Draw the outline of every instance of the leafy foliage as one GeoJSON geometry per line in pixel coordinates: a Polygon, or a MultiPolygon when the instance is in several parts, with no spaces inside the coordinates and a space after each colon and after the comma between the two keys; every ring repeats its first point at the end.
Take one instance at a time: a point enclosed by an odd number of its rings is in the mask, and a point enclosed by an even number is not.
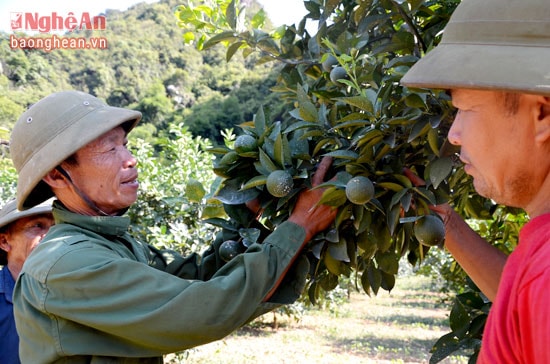
{"type": "MultiPolygon", "coordinates": [[[[497,206],[476,194],[470,180],[456,159],[455,150],[445,139],[454,113],[446,92],[405,88],[399,84],[400,79],[419,58],[439,42],[441,32],[459,0],[437,1],[433,0],[304,1],[308,13],[298,25],[285,25],[271,32],[261,29],[264,13],[254,14],[248,23],[244,14],[246,9],[236,1],[217,0],[216,7],[188,3],[179,7],[177,15],[185,32],[184,39],[203,50],[222,44],[226,46],[226,59],[230,60],[239,53],[246,57],[256,53],[261,62],[276,61],[284,66],[273,90],[294,108],[278,120],[267,120],[260,109],[252,122],[241,124],[242,133],[253,136],[259,148],[253,152],[242,153],[230,148],[212,149],[218,156],[213,170],[225,179],[218,197],[226,204],[240,206],[249,199],[257,199],[261,207],[261,220],[269,231],[288,217],[300,189],[309,187],[311,175],[321,156],[332,156],[334,178],[322,186],[326,188],[322,202],[338,208],[338,216],[332,228],[315,237],[309,248],[309,257],[314,264],[308,291],[310,301],[315,302],[322,290],[329,291],[337,287],[339,279],[355,274],[358,284],[369,294],[393,288],[402,255],[413,265],[421,263],[430,248],[419,243],[413,232],[413,222],[430,213],[429,206],[448,201],[466,218],[498,221],[497,206]],[[287,196],[279,198],[266,193],[265,183],[270,171],[284,169],[294,177],[294,190],[287,196]],[[366,177],[374,183],[374,197],[364,204],[354,204],[346,197],[345,188],[349,180],[358,176],[366,177]],[[307,21],[317,22],[316,34],[309,34],[307,21]]],[[[452,332],[437,343],[433,360],[437,361],[459,348],[470,347],[477,354],[481,330],[471,330],[473,321],[478,329],[486,316],[471,314],[487,303],[471,299],[475,294],[465,293],[458,297],[451,316],[452,332]]],[[[488,241],[494,241],[496,231],[487,234],[488,241]]],[[[244,222],[230,215],[232,224],[244,222]]],[[[498,211],[518,213],[500,206],[498,211]]]]}
{"type": "MultiPolygon", "coordinates": [[[[466,177],[450,181],[446,180],[456,165],[450,152],[440,150],[445,147],[445,132],[452,116],[446,94],[407,89],[398,84],[400,77],[416,60],[425,46],[423,38],[435,39],[451,10],[439,13],[425,5],[417,4],[411,9],[391,1],[372,2],[359,7],[350,1],[335,2],[324,7],[320,3],[308,2],[309,17],[319,21],[318,35],[310,36],[301,23],[298,29],[291,25],[270,34],[257,29],[244,29],[244,10],[232,1],[219,3],[219,10],[181,6],[178,14],[181,21],[191,24],[201,33],[197,46],[203,50],[223,42],[227,47],[227,59],[233,57],[240,48],[245,56],[257,50],[263,58],[287,60],[276,89],[286,99],[294,101],[294,108],[284,120],[272,123],[266,121],[262,111],[258,112],[254,123],[242,124],[243,132],[258,139],[258,151],[240,154],[233,150],[214,150],[222,156],[214,171],[224,177],[224,185],[218,197],[226,204],[241,204],[252,198],[258,199],[263,210],[262,215],[270,229],[286,218],[293,205],[292,199],[300,189],[306,187],[316,163],[321,156],[333,156],[335,180],[325,183],[326,190],[322,202],[339,208],[339,216],[328,236],[319,237],[319,273],[333,280],[354,270],[363,272],[361,281],[364,291],[376,293],[380,287],[392,290],[400,256],[406,253],[413,264],[423,257],[428,248],[420,245],[412,233],[410,222],[429,212],[428,205],[448,200],[450,190],[464,184],[466,177]],[[285,169],[295,177],[295,192],[280,201],[262,190],[268,174],[277,169],[285,169]],[[365,204],[355,205],[346,199],[345,186],[354,175],[367,177],[375,183],[375,197],[365,204]],[[332,71],[321,65],[331,55],[345,72],[346,77],[330,78],[332,71]],[[411,168],[429,182],[423,186],[415,186],[403,172],[404,167],[411,168]],[[418,32],[425,36],[416,41],[410,28],[414,18],[418,32]]],[[[318,277],[314,275],[313,282],[315,292],[318,277]]]]}
{"type": "Polygon", "coordinates": [[[186,253],[202,250],[212,239],[215,229],[201,223],[202,218],[225,216],[221,203],[211,198],[213,191],[205,191],[202,185],[215,187],[214,176],[211,172],[212,166],[212,156],[203,150],[210,146],[210,142],[199,137],[193,138],[187,129],[181,125],[170,125],[167,135],[156,140],[154,145],[139,139],[132,139],[133,151],[139,163],[140,177],[140,189],[138,199],[128,212],[132,221],[131,228],[135,237],[161,248],[173,249],[186,253]],[[159,151],[155,153],[155,146],[159,151]]]}

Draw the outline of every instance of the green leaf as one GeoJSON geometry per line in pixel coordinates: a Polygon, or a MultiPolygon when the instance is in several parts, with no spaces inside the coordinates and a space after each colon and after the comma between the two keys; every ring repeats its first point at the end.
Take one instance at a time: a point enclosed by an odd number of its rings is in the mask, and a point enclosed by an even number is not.
{"type": "Polygon", "coordinates": [[[226,20],[231,29],[236,30],[237,24],[237,5],[235,0],[231,0],[227,7],[225,15],[226,15],[226,20]]]}
{"type": "Polygon", "coordinates": [[[225,212],[223,208],[223,204],[221,203],[222,202],[209,200],[207,204],[203,209],[201,215],[201,219],[203,220],[213,218],[218,218],[225,217],[225,212]]]}
{"type": "Polygon", "coordinates": [[[310,100],[307,94],[302,86],[298,84],[297,91],[297,95],[299,114],[302,120],[308,121],[312,122],[317,121],[317,110],[314,104],[310,100]]]}
{"type": "Polygon", "coordinates": [[[395,205],[388,211],[387,212],[387,222],[389,230],[391,236],[393,236],[396,228],[399,222],[401,207],[400,205],[395,205]]]}
{"type": "Polygon", "coordinates": [[[252,178],[242,185],[241,190],[243,190],[263,185],[265,185],[267,180],[267,176],[263,175],[259,175],[252,178]]]}
{"type": "Polygon", "coordinates": [[[338,189],[333,187],[331,188],[329,187],[324,191],[320,200],[318,204],[323,204],[336,207],[344,204],[348,201],[344,190],[338,189]]]}
{"type": "Polygon", "coordinates": [[[320,292],[319,293],[320,288],[320,284],[316,281],[313,281],[308,290],[308,299],[315,305],[319,296],[320,292]]]}
{"type": "Polygon", "coordinates": [[[377,255],[376,258],[377,263],[380,270],[389,274],[394,275],[398,273],[399,267],[399,256],[394,252],[388,251],[377,255]]]}
{"type": "Polygon", "coordinates": [[[334,243],[338,243],[340,240],[339,233],[338,229],[333,228],[326,232],[325,237],[325,239],[329,242],[334,243]]]}
{"type": "Polygon", "coordinates": [[[204,196],[205,196],[206,192],[202,184],[202,183],[195,179],[191,178],[187,182],[185,190],[185,196],[192,202],[200,202],[204,196]]]}
{"type": "Polygon", "coordinates": [[[229,62],[237,51],[241,48],[241,46],[245,45],[245,43],[243,42],[235,42],[228,47],[226,54],[226,62],[229,62]]]}
{"type": "Polygon", "coordinates": [[[334,290],[338,285],[339,280],[339,276],[330,273],[326,273],[328,274],[323,275],[320,280],[320,284],[323,289],[324,290],[328,292],[334,290]]]}
{"type": "Polygon", "coordinates": [[[374,109],[373,105],[370,99],[364,96],[352,96],[350,97],[341,97],[335,98],[336,101],[340,101],[352,106],[358,107],[362,110],[372,113],[374,109]]]}
{"type": "Polygon", "coordinates": [[[380,182],[376,184],[378,187],[396,192],[400,192],[405,189],[404,188],[402,185],[392,182],[380,182]]]}
{"type": "Polygon", "coordinates": [[[220,227],[227,230],[232,230],[236,231],[236,230],[233,223],[227,220],[220,218],[210,218],[202,221],[209,224],[210,224],[214,226],[220,227]]]}
{"type": "Polygon", "coordinates": [[[334,139],[332,138],[323,138],[325,139],[321,139],[315,146],[312,155],[314,156],[316,155],[325,148],[326,145],[332,142],[333,142],[334,139]]]}
{"type": "Polygon", "coordinates": [[[467,332],[470,322],[470,318],[463,304],[459,299],[455,299],[454,304],[451,310],[449,321],[450,326],[453,332],[467,332]]]}
{"type": "Polygon", "coordinates": [[[427,107],[424,98],[417,94],[411,94],[406,97],[404,101],[406,105],[413,108],[426,109],[427,107]]]}
{"type": "Polygon", "coordinates": [[[460,348],[459,342],[454,333],[451,332],[439,338],[432,348],[432,355],[429,362],[430,364],[434,364],[438,363],[456,351],[460,348]]]}
{"type": "Polygon", "coordinates": [[[406,188],[402,188],[402,190],[398,191],[393,195],[390,203],[390,207],[392,207],[401,202],[402,197],[408,192],[408,189],[406,188]]]}
{"type": "Polygon", "coordinates": [[[453,162],[451,158],[445,157],[447,158],[439,158],[430,163],[429,167],[429,171],[430,181],[434,187],[434,188],[438,188],[439,184],[445,180],[449,176],[452,171],[453,167],[453,162]]]}
{"type": "Polygon", "coordinates": [[[281,134],[278,134],[274,142],[274,158],[276,163],[283,168],[285,167],[284,149],[283,142],[281,134]]]}
{"type": "Polygon", "coordinates": [[[350,258],[347,252],[347,243],[345,239],[341,238],[339,242],[337,243],[332,243],[328,244],[328,248],[327,251],[330,256],[336,260],[344,262],[350,262],[350,258]]]}
{"type": "Polygon", "coordinates": [[[381,288],[389,292],[394,288],[396,280],[396,278],[395,274],[391,274],[384,271],[381,271],[381,278],[382,276],[381,284],[381,288]]]}
{"type": "Polygon", "coordinates": [[[375,267],[371,264],[368,268],[367,271],[368,281],[371,287],[374,294],[377,295],[379,289],[381,285],[382,279],[382,277],[380,271],[375,267]]]}
{"type": "Polygon", "coordinates": [[[291,154],[291,159],[287,162],[289,165],[292,164],[292,158],[297,158],[307,160],[311,159],[309,152],[309,141],[300,137],[304,134],[304,130],[301,129],[296,131],[292,137],[289,142],[289,146],[291,154]]]}
{"type": "Polygon", "coordinates": [[[343,262],[339,260],[336,259],[329,254],[328,253],[324,255],[324,259],[323,260],[328,271],[333,274],[338,276],[342,275],[347,276],[349,276],[350,270],[348,266],[343,262]]]}
{"type": "Polygon", "coordinates": [[[362,286],[365,293],[370,297],[371,295],[371,291],[369,277],[366,271],[361,275],[361,286],[362,286]]]}
{"type": "Polygon", "coordinates": [[[258,149],[259,153],[259,160],[263,168],[267,170],[268,172],[272,172],[279,169],[279,168],[263,150],[264,149],[260,148],[258,149]]]}
{"type": "Polygon", "coordinates": [[[316,122],[303,121],[299,121],[291,124],[284,130],[284,133],[288,133],[292,132],[296,130],[307,128],[309,129],[311,128],[321,130],[323,129],[322,125],[316,122]]]}
{"type": "Polygon", "coordinates": [[[400,57],[396,57],[390,60],[384,67],[387,69],[395,67],[404,65],[411,66],[418,61],[418,57],[417,56],[409,55],[408,55],[400,57]]]}
{"type": "Polygon", "coordinates": [[[224,186],[220,190],[215,197],[217,199],[225,204],[234,205],[238,204],[242,204],[253,199],[257,197],[260,191],[256,189],[251,189],[241,190],[240,183],[236,180],[226,180],[224,186]]]}
{"type": "Polygon", "coordinates": [[[437,130],[433,128],[430,128],[428,132],[428,143],[434,155],[439,156],[440,146],[439,148],[438,134],[437,130]]]}
{"type": "Polygon", "coordinates": [[[240,229],[239,230],[239,234],[243,239],[243,243],[246,239],[247,243],[247,244],[244,245],[247,246],[247,247],[253,243],[257,243],[260,236],[261,232],[259,229],[255,228],[242,228],[240,229]]]}
{"type": "Polygon", "coordinates": [[[362,255],[367,259],[372,258],[378,250],[378,246],[376,241],[376,237],[371,230],[366,230],[360,234],[357,238],[357,243],[358,247],[364,251],[362,255]]]}
{"type": "Polygon", "coordinates": [[[325,154],[325,156],[329,156],[335,158],[340,158],[353,160],[358,158],[358,154],[355,152],[348,150],[335,150],[337,151],[330,152],[325,154]]]}
{"type": "Polygon", "coordinates": [[[428,190],[424,188],[418,187],[419,188],[414,188],[414,189],[418,194],[424,198],[432,205],[438,204],[435,196],[432,191],[428,190]]]}
{"type": "Polygon", "coordinates": [[[209,39],[204,43],[203,48],[205,50],[210,48],[214,46],[223,41],[227,41],[229,40],[236,39],[235,37],[235,33],[231,31],[228,31],[217,34],[209,39]]]}
{"type": "Polygon", "coordinates": [[[344,190],[348,182],[353,176],[349,173],[345,171],[339,171],[341,172],[337,172],[336,177],[332,179],[321,184],[313,188],[322,188],[331,186],[335,187],[339,187],[340,189],[344,190]]]}
{"type": "Polygon", "coordinates": [[[418,137],[427,133],[431,126],[428,120],[420,120],[415,123],[411,131],[408,139],[407,142],[411,142],[418,137]]]}
{"type": "Polygon", "coordinates": [[[188,44],[192,43],[195,39],[195,34],[192,32],[185,32],[182,36],[184,43],[188,44]]]}
{"type": "Polygon", "coordinates": [[[258,136],[262,136],[265,132],[266,128],[266,123],[264,111],[262,106],[261,105],[258,109],[258,110],[254,116],[254,126],[256,130],[258,136]]]}
{"type": "Polygon", "coordinates": [[[371,121],[365,120],[350,120],[340,123],[336,124],[333,128],[335,130],[341,129],[343,128],[361,126],[370,125],[371,123],[371,121]]]}

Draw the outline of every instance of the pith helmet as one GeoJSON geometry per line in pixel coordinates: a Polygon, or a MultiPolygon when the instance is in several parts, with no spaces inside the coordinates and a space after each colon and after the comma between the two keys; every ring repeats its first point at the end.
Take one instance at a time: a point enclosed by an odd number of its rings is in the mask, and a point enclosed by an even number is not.
{"type": "MultiPolygon", "coordinates": [[[[12,199],[5,204],[0,210],[0,230],[1,230],[11,223],[21,218],[44,214],[51,213],[52,209],[52,205],[53,199],[50,199],[30,209],[25,210],[21,211],[17,209],[17,203],[15,199],[12,199]]],[[[4,250],[0,249],[0,265],[7,265],[7,254],[4,250]]]]}
{"type": "Polygon", "coordinates": [[[12,131],[10,145],[10,153],[18,174],[17,197],[18,203],[17,207],[21,210],[25,210],[42,202],[53,196],[52,189],[41,179],[49,172],[78,150],[105,133],[120,125],[128,132],[137,124],[141,117],[141,113],[133,110],[109,106],[99,99],[91,95],[77,91],[62,91],[45,97],[29,108],[17,121],[12,131]]]}
{"type": "Polygon", "coordinates": [[[463,0],[454,12],[445,29],[440,44],[414,65],[402,79],[401,84],[413,87],[442,89],[463,88],[495,90],[550,95],[550,3],[546,0],[463,0]]]}

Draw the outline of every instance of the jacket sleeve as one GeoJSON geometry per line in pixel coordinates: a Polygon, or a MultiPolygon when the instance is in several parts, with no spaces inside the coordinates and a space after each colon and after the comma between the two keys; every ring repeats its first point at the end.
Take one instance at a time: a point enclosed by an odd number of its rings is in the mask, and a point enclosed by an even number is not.
{"type": "Polygon", "coordinates": [[[225,263],[220,257],[218,253],[219,247],[223,241],[221,234],[218,234],[215,240],[210,246],[202,255],[194,253],[184,257],[179,253],[173,250],[165,249],[158,249],[150,245],[144,246],[148,259],[148,264],[152,267],[182,278],[187,279],[208,280],[213,276],[215,272],[221,268],[225,263]]]}
{"type": "MultiPolygon", "coordinates": [[[[92,351],[95,355],[118,356],[153,356],[186,349],[222,338],[258,315],[274,308],[277,304],[261,301],[273,287],[296,256],[305,236],[304,228],[286,221],[261,244],[254,244],[245,252],[224,265],[208,280],[183,279],[163,271],[134,260],[122,258],[108,249],[97,249],[97,244],[85,241],[64,250],[57,250],[55,259],[46,276],[39,274],[33,275],[31,270],[21,276],[18,286],[18,316],[30,326],[22,326],[25,336],[32,336],[37,329],[32,327],[32,322],[49,322],[47,339],[42,335],[43,345],[52,345],[67,355],[79,355],[92,351]]],[[[187,272],[191,270],[175,268],[174,271],[187,272]]]]}
{"type": "MultiPolygon", "coordinates": [[[[152,246],[147,246],[149,265],[155,268],[184,279],[209,280],[226,262],[220,258],[219,251],[220,244],[225,240],[221,232],[216,235],[216,239],[202,255],[195,253],[183,257],[176,251],[164,249],[165,250],[158,249],[152,246]]],[[[292,303],[299,298],[305,286],[306,278],[309,271],[309,260],[301,254],[292,265],[275,292],[269,300],[269,302],[284,304],[288,304],[292,303]]],[[[279,233],[284,233],[285,226],[278,227],[279,233]]]]}

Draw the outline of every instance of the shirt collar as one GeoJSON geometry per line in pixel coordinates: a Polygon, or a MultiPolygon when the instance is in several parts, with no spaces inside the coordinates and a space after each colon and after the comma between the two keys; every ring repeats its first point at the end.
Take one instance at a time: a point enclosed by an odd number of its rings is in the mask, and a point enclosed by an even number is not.
{"type": "Polygon", "coordinates": [[[54,201],[52,212],[56,223],[66,223],[75,225],[97,233],[102,235],[121,236],[125,234],[128,230],[130,220],[128,217],[118,216],[90,216],[74,213],[65,208],[59,201],[54,201]]]}

